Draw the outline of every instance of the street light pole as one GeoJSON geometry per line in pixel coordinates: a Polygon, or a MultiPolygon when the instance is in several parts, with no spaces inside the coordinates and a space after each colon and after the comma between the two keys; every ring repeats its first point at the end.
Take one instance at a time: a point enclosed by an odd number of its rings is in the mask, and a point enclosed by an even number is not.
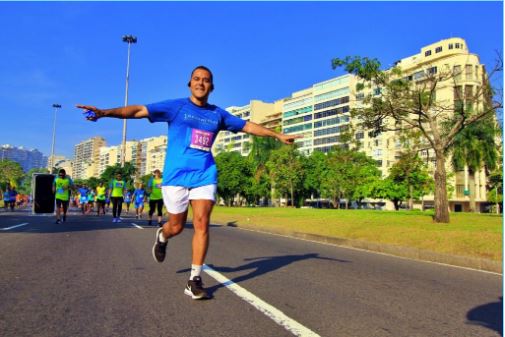
{"type": "Polygon", "coordinates": [[[55,140],[56,120],[57,109],[58,109],[62,108],[60,104],[53,104],[52,106],[54,109],[53,128],[52,142],[51,149],[51,163],[50,167],[51,173],[53,172],[54,164],[54,154],[55,140]]]}
{"type": "MultiPolygon", "coordinates": [[[[126,76],[125,97],[124,106],[126,107],[128,104],[128,94],[129,78],[130,56],[130,49],[132,44],[137,42],[137,37],[130,35],[126,35],[122,37],[122,41],[128,43],[127,65],[126,72],[126,76]]],[[[126,134],[127,122],[126,118],[123,118],[123,132],[122,136],[121,157],[121,167],[124,167],[126,154],[126,134]]]]}

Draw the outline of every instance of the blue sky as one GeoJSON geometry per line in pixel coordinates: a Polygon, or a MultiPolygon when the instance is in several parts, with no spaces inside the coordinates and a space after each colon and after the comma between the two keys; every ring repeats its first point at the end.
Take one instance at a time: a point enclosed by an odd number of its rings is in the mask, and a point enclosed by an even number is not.
{"type": "MultiPolygon", "coordinates": [[[[75,104],[91,104],[103,108],[117,107],[124,104],[127,46],[120,38],[127,33],[138,37],[138,43],[132,46],[129,97],[129,104],[144,104],[188,95],[187,82],[191,71],[196,65],[205,64],[214,71],[216,89],[209,102],[222,107],[247,105],[252,98],[272,102],[319,82],[343,74],[342,70],[331,70],[331,58],[352,55],[375,57],[386,67],[399,59],[419,53],[421,47],[449,37],[465,38],[470,51],[479,55],[482,63],[490,67],[495,63],[497,50],[503,55],[503,3],[498,1],[482,2],[378,2],[52,2],[0,2],[0,27],[3,34],[0,46],[0,96],[2,122],[0,143],[36,148],[48,156],[51,147],[54,103],[63,105],[57,116],[56,154],[72,157],[74,144],[97,135],[103,136],[109,145],[120,145],[122,134],[122,120],[106,119],[93,123],[84,120],[75,104]]],[[[166,125],[150,123],[146,120],[128,121],[127,139],[141,139],[166,133],[166,125]]]]}

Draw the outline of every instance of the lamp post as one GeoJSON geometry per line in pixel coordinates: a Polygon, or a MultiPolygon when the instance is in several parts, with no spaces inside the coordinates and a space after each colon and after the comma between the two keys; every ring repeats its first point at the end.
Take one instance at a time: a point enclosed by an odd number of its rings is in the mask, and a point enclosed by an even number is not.
{"type": "Polygon", "coordinates": [[[57,109],[61,109],[61,105],[59,104],[53,104],[52,106],[54,109],[53,128],[52,142],[51,149],[51,163],[50,168],[52,174],[54,167],[54,154],[55,140],[56,120],[57,109]]]}
{"type": "MultiPolygon", "coordinates": [[[[128,44],[127,64],[126,73],[126,80],[125,99],[124,106],[126,107],[128,104],[128,92],[129,78],[130,56],[130,49],[132,44],[137,42],[137,37],[130,35],[125,35],[122,37],[122,41],[128,44]]],[[[126,128],[127,122],[126,118],[123,118],[123,132],[122,136],[121,157],[121,167],[124,167],[125,162],[126,150],[126,128]]]]}

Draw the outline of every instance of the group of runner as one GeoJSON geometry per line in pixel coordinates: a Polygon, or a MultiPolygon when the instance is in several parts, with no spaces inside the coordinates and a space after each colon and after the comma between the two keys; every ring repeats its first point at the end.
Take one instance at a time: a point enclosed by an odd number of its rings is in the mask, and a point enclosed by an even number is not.
{"type": "Polygon", "coordinates": [[[127,190],[127,185],[120,172],[116,173],[115,177],[110,183],[108,187],[105,186],[103,180],[99,182],[98,186],[94,189],[84,185],[74,185],[72,180],[66,173],[64,169],[60,169],[53,183],[53,191],[56,201],[56,223],[65,222],[69,204],[71,201],[75,207],[80,208],[83,215],[86,215],[96,211],[96,216],[105,215],[109,209],[111,202],[112,206],[113,223],[121,222],[121,215],[123,208],[123,203],[125,203],[127,213],[129,213],[130,206],[133,201],[137,220],[143,218],[144,204],[149,199],[149,213],[148,224],[152,226],[152,217],[155,211],[157,211],[158,221],[158,225],[162,226],[163,202],[161,191],[161,184],[162,180],[160,170],[155,170],[148,184],[148,190],[144,189],[144,184],[140,182],[135,183],[135,191],[127,190]]]}
{"type": "Polygon", "coordinates": [[[17,203],[19,205],[20,199],[21,201],[20,196],[16,190],[15,186],[12,186],[8,183],[7,183],[5,191],[1,191],[1,188],[0,191],[0,200],[2,200],[3,198],[5,211],[9,210],[14,211],[14,209],[17,203]]]}

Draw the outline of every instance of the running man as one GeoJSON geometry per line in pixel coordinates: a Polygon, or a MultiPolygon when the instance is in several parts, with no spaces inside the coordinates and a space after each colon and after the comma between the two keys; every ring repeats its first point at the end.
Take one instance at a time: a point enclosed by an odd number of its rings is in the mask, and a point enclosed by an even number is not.
{"type": "Polygon", "coordinates": [[[63,212],[62,221],[66,223],[66,216],[68,208],[70,197],[70,192],[73,187],[73,182],[71,178],[66,175],[66,171],[63,169],[59,169],[58,176],[54,178],[52,189],[53,193],[55,193],[56,205],[56,224],[61,224],[61,219],[60,221],[62,210],[63,212]]]}
{"type": "Polygon", "coordinates": [[[83,216],[86,212],[87,200],[88,191],[87,189],[84,185],[80,185],[78,189],[79,193],[79,203],[83,216]]]}
{"type": "Polygon", "coordinates": [[[136,214],[136,219],[138,219],[142,218],[146,193],[143,187],[143,183],[137,183],[136,186],[137,187],[134,192],[133,194],[134,206],[136,214]]]}
{"type": "Polygon", "coordinates": [[[106,192],[106,188],[104,185],[103,181],[100,181],[97,187],[96,188],[96,194],[97,212],[97,216],[101,215],[100,214],[100,209],[102,209],[102,214],[105,215],[105,210],[106,192]]]}
{"type": "Polygon", "coordinates": [[[7,213],[10,206],[10,200],[11,188],[9,183],[6,184],[6,190],[3,192],[4,208],[7,213]]]}
{"type": "Polygon", "coordinates": [[[16,201],[18,194],[18,193],[15,186],[12,186],[10,193],[10,208],[13,213],[14,210],[16,205],[16,201]]]}
{"type": "Polygon", "coordinates": [[[148,225],[152,225],[152,216],[156,209],[158,218],[158,226],[161,227],[163,226],[162,219],[163,200],[162,189],[162,179],[160,170],[156,169],[153,173],[153,176],[149,179],[148,183],[147,190],[149,194],[149,211],[148,215],[149,215],[148,225]]]}
{"type": "Polygon", "coordinates": [[[125,181],[123,180],[120,172],[117,172],[115,179],[112,180],[109,186],[109,197],[112,202],[113,206],[113,221],[111,222],[118,223],[122,222],[120,217],[122,209],[122,204],[124,199],[123,196],[125,191],[126,185],[125,181]]]}
{"type": "Polygon", "coordinates": [[[131,202],[132,196],[131,198],[132,193],[131,192],[127,190],[124,199],[124,201],[126,205],[126,213],[129,214],[129,210],[131,202]]]}
{"type": "Polygon", "coordinates": [[[87,201],[87,208],[86,213],[89,214],[89,213],[94,211],[95,194],[94,193],[92,189],[91,188],[88,190],[87,201]]]}
{"type": "Polygon", "coordinates": [[[153,249],[153,256],[157,262],[164,262],[168,239],[181,233],[186,222],[188,211],[188,204],[191,203],[193,214],[192,266],[190,275],[184,293],[194,299],[208,298],[207,292],[203,287],[201,273],[209,243],[209,226],[212,209],[214,205],[217,182],[217,168],[210,149],[219,130],[227,130],[235,133],[241,131],[252,135],[273,137],[286,144],[292,144],[298,136],[281,134],[249,121],[243,120],[214,105],[208,103],[209,94],[214,90],[213,76],[210,70],[203,66],[198,66],[192,72],[188,85],[190,92],[190,98],[173,99],[146,105],[135,105],[103,110],[89,105],[77,105],[78,108],[92,111],[94,115],[88,113],[86,119],[93,121],[105,117],[128,119],[148,118],[150,122],[167,122],[169,143],[167,147],[162,186],[163,200],[169,214],[169,219],[156,233],[153,249]]]}

